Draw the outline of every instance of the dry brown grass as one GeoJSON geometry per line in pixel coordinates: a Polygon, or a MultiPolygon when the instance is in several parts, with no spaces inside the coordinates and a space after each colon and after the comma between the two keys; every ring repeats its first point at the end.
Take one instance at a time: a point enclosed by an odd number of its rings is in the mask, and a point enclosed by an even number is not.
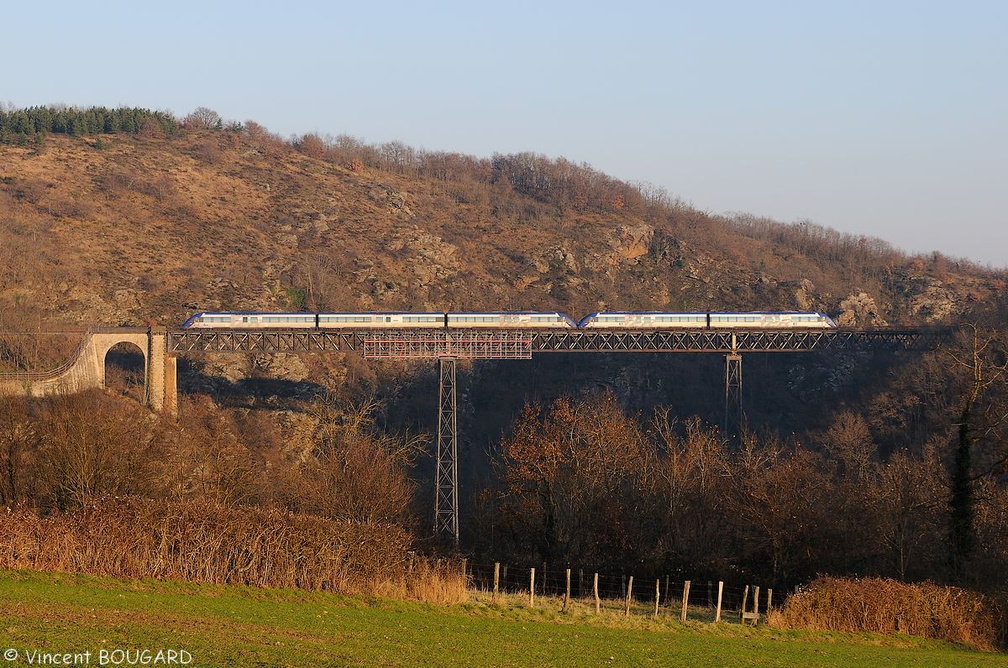
{"type": "Polygon", "coordinates": [[[821,577],[788,599],[783,608],[771,612],[769,623],[782,628],[828,630],[851,632],[901,633],[965,644],[979,649],[990,650],[1004,645],[1005,636],[1005,611],[988,597],[971,591],[928,583],[908,584],[881,578],[853,579],[821,577]]]}
{"type": "Polygon", "coordinates": [[[394,598],[419,601],[442,605],[462,603],[468,600],[468,579],[464,572],[464,563],[457,559],[436,559],[418,556],[411,554],[406,567],[399,578],[382,583],[377,589],[377,593],[394,598]]]}
{"type": "MultiPolygon", "coordinates": [[[[343,593],[378,593],[403,589],[407,576],[409,535],[398,526],[337,521],[286,512],[189,503],[166,503],[135,499],[114,499],[91,504],[71,513],[42,516],[30,509],[7,509],[0,514],[0,568],[71,572],[131,578],[175,579],[200,582],[337,591],[343,593]]],[[[443,586],[444,572],[433,569],[427,576],[432,583],[407,586],[408,592],[443,586]]]]}

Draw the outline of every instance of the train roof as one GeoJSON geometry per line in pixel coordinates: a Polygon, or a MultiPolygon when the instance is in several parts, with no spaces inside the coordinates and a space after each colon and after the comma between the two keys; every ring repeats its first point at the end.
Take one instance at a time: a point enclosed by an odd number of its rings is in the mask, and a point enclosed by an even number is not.
{"type": "Polygon", "coordinates": [[[706,315],[709,313],[713,315],[825,315],[818,312],[788,311],[605,311],[587,314],[588,316],[601,315],[706,315]]]}
{"type": "Polygon", "coordinates": [[[357,311],[335,312],[326,311],[318,314],[322,316],[333,315],[377,315],[381,316],[398,315],[418,315],[443,316],[445,312],[426,312],[404,311],[357,311]]]}
{"type": "Polygon", "coordinates": [[[202,315],[314,315],[314,311],[306,310],[291,311],[287,310],[278,311],[276,310],[210,310],[197,313],[193,313],[192,317],[198,317],[202,315]]]}
{"type": "Polygon", "coordinates": [[[706,315],[707,311],[695,312],[677,312],[655,311],[606,311],[591,313],[584,317],[589,317],[601,315],[706,315]]]}

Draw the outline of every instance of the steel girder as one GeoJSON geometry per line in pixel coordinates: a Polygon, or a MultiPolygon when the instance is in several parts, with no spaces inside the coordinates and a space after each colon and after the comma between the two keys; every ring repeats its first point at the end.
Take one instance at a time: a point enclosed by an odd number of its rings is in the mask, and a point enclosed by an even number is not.
{"type": "Polygon", "coordinates": [[[210,352],[358,352],[369,358],[404,358],[433,359],[445,356],[474,359],[528,359],[534,353],[565,352],[698,352],[717,353],[770,352],[808,352],[822,350],[860,350],[883,351],[922,350],[936,347],[945,335],[941,332],[922,330],[709,330],[685,331],[579,330],[471,330],[459,331],[394,329],[337,331],[333,330],[177,330],[168,332],[168,353],[210,352]]]}
{"type": "Polygon", "coordinates": [[[362,349],[362,332],[356,331],[345,332],[312,330],[182,330],[167,332],[167,351],[171,353],[210,352],[288,352],[292,353],[311,352],[345,352],[362,349]]]}
{"type": "Polygon", "coordinates": [[[534,353],[555,352],[700,352],[725,354],[747,352],[808,352],[820,350],[874,350],[878,351],[923,350],[935,347],[942,339],[943,333],[914,330],[737,330],[659,331],[560,331],[538,332],[533,335],[532,349],[534,353]]]}

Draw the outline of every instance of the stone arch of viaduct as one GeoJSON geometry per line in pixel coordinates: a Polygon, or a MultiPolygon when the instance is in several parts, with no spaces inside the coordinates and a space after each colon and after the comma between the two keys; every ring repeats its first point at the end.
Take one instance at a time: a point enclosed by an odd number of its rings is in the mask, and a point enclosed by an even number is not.
{"type": "Polygon", "coordinates": [[[0,375],[0,395],[23,395],[35,397],[76,392],[92,388],[104,388],[106,384],[105,371],[106,356],[113,347],[121,343],[127,343],[135,346],[143,353],[145,370],[145,397],[147,405],[154,410],[177,414],[177,358],[167,355],[165,330],[156,328],[103,328],[90,330],[85,336],[73,357],[60,367],[49,372],[0,375]]]}

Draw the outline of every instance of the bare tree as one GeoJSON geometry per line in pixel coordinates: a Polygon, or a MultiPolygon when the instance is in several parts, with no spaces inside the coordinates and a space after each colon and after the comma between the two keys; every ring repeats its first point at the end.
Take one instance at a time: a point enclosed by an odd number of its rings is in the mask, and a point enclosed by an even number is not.
{"type": "Polygon", "coordinates": [[[359,402],[345,401],[329,394],[315,399],[310,408],[313,424],[313,450],[281,492],[282,501],[289,509],[337,519],[348,519],[352,521],[407,524],[414,487],[407,474],[407,468],[422,449],[425,438],[407,434],[395,436],[380,433],[375,426],[375,416],[380,404],[371,397],[359,402]]]}
{"type": "Polygon", "coordinates": [[[954,368],[959,371],[958,418],[950,474],[951,493],[949,502],[950,518],[950,558],[953,575],[960,581],[965,575],[965,569],[976,548],[975,507],[977,499],[975,489],[976,481],[1001,469],[1008,460],[1008,453],[1003,446],[1008,436],[1008,362],[1005,350],[992,334],[982,332],[977,325],[969,325],[962,332],[958,349],[950,352],[954,368]]]}
{"type": "Polygon", "coordinates": [[[34,501],[34,491],[38,473],[35,469],[39,439],[38,429],[29,415],[27,401],[20,398],[0,398],[0,504],[9,507],[22,503],[30,503],[34,501]]]}
{"type": "Polygon", "coordinates": [[[184,118],[182,124],[187,129],[219,129],[223,127],[223,123],[219,114],[215,111],[206,107],[200,106],[184,118]]]}
{"type": "Polygon", "coordinates": [[[605,564],[618,563],[632,547],[633,515],[627,511],[640,499],[634,483],[644,454],[642,434],[637,423],[622,412],[612,394],[575,400],[560,398],[546,410],[528,405],[516,423],[512,433],[502,444],[502,462],[504,479],[503,502],[518,527],[513,527],[534,544],[530,546],[541,557],[548,560],[580,560],[584,563],[605,564]]]}

